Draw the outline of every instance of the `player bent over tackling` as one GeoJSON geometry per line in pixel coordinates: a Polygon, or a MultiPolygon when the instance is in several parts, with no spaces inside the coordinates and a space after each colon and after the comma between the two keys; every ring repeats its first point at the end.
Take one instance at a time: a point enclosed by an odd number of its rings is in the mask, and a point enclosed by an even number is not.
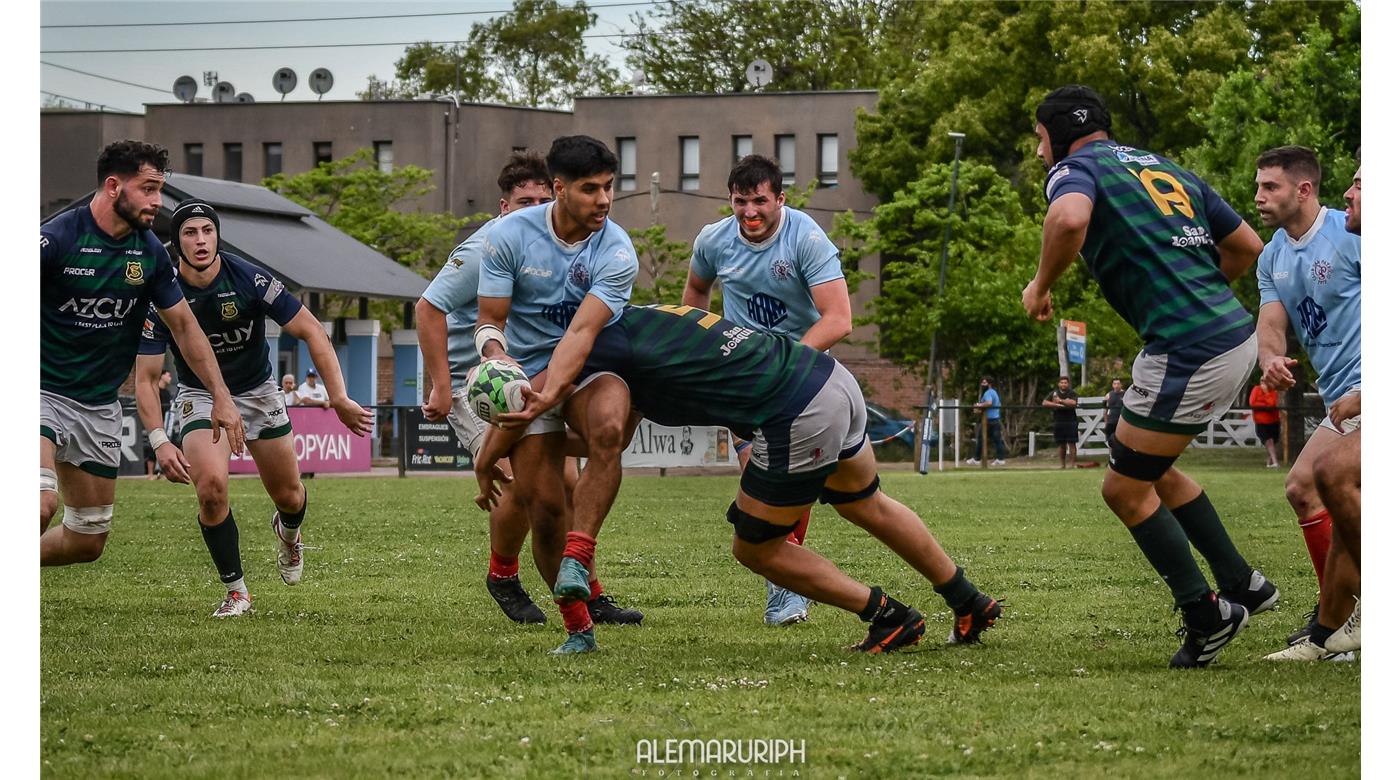
{"type": "MultiPolygon", "coordinates": [[[[687,306],[627,307],[618,321],[599,332],[581,376],[612,372],[627,382],[635,410],[662,425],[713,425],[726,427],[752,439],[752,455],[726,517],[734,527],[733,555],[750,570],[802,596],[847,610],[871,625],[867,636],[852,648],[877,654],[917,643],[926,630],[922,613],[875,588],[855,581],[821,555],[785,540],[807,510],[819,500],[832,505],[840,515],[870,533],[926,577],[955,614],[950,643],[974,643],[995,623],[1003,608],[979,590],[947,555],[916,513],[880,490],[875,457],[865,434],[865,403],[855,378],[832,357],[786,338],[745,328],[715,314],[687,306]]],[[[508,445],[508,437],[491,435],[478,459],[479,504],[489,506],[494,489],[489,466],[508,445]]],[[[523,412],[500,418],[508,425],[527,423],[533,403],[523,412]]]]}
{"type": "MultiPolygon", "coordinates": [[[[209,203],[187,199],[171,214],[170,243],[178,260],[178,282],[203,332],[207,335],[247,432],[247,443],[262,482],[276,508],[272,518],[280,575],[289,586],[300,582],[303,567],[300,529],[308,502],[293,446],[292,429],[281,391],[274,379],[264,328],[264,317],[269,315],[289,333],[306,341],[312,360],[325,379],[333,410],[350,431],[361,437],[370,430],[373,416],[348,397],[334,351],[320,322],[268,272],[231,253],[219,251],[218,215],[209,203]]],[[[229,443],[213,438],[207,418],[211,397],[163,326],[152,316],[143,335],[137,365],[137,408],[164,474],[171,482],[194,483],[199,503],[198,519],[204,539],[227,594],[213,617],[229,617],[244,614],[251,603],[242,568],[238,530],[228,499],[229,443]],[[157,387],[167,345],[174,350],[179,387],[173,406],[181,437],[180,447],[171,442],[163,429],[157,387]]]]}

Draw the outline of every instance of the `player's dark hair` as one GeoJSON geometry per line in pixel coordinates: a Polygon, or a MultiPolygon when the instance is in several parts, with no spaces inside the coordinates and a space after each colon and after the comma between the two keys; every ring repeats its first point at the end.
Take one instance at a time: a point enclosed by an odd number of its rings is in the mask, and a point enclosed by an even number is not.
{"type": "Polygon", "coordinates": [[[1035,111],[1035,120],[1046,128],[1051,144],[1052,162],[1058,162],[1068,155],[1070,146],[1075,140],[1098,131],[1111,133],[1111,117],[1101,96],[1091,88],[1081,85],[1070,85],[1054,90],[1045,97],[1035,111]]]}
{"type": "Polygon", "coordinates": [[[549,176],[567,182],[604,173],[615,173],[618,166],[617,158],[603,142],[585,135],[557,137],[553,142],[546,159],[549,176]]]}
{"type": "Polygon", "coordinates": [[[169,168],[168,152],[164,147],[136,140],[124,140],[111,143],[104,148],[97,159],[97,179],[100,185],[109,175],[132,176],[138,173],[143,165],[149,165],[162,174],[166,173],[169,168]]]}
{"type": "Polygon", "coordinates": [[[515,188],[530,183],[537,183],[549,188],[551,184],[549,171],[544,158],[539,153],[522,150],[513,152],[499,175],[497,182],[503,197],[508,198],[515,188]]]}
{"type": "Polygon", "coordinates": [[[1260,170],[1268,168],[1280,168],[1293,179],[1312,182],[1315,191],[1320,184],[1321,176],[1320,164],[1314,151],[1306,147],[1294,145],[1289,145],[1268,150],[1259,156],[1256,162],[1256,168],[1260,170]]]}
{"type": "Polygon", "coordinates": [[[1070,381],[1070,377],[1061,375],[1063,376],[1060,376],[1058,381],[1070,381]]]}
{"type": "Polygon", "coordinates": [[[980,380],[986,381],[990,385],[994,384],[993,378],[989,375],[982,375],[980,380]]]}
{"type": "Polygon", "coordinates": [[[781,169],[777,163],[768,157],[756,154],[751,154],[742,158],[733,168],[728,176],[727,189],[731,194],[756,192],[762,183],[767,182],[775,196],[783,192],[783,178],[781,169]]]}

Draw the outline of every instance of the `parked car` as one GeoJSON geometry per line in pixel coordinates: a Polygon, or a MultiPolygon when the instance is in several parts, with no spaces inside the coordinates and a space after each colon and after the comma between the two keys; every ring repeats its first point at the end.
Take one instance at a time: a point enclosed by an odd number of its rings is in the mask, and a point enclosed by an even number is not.
{"type": "Polygon", "coordinates": [[[912,448],[915,442],[915,435],[912,421],[885,407],[867,400],[867,422],[866,431],[872,442],[879,442],[892,436],[896,436],[895,440],[900,441],[912,448]]]}

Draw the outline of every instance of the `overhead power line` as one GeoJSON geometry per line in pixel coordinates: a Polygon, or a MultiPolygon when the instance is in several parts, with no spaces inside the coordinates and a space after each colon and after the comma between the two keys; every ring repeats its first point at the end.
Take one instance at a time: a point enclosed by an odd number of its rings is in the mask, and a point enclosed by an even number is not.
{"type": "MultiPolygon", "coordinates": [[[[296,23],[420,18],[432,17],[490,15],[508,13],[510,7],[496,10],[487,10],[373,15],[279,19],[231,20],[101,23],[39,25],[41,29],[76,29],[193,26],[296,23]]],[[[624,7],[655,5],[655,0],[643,2],[622,2],[590,5],[589,10],[624,7]]]]}
{"type": "Polygon", "coordinates": [[[45,65],[78,74],[121,84],[150,90],[164,94],[169,94],[170,90],[118,79],[65,66],[41,60],[40,64],[45,65]]]}
{"type": "MultiPolygon", "coordinates": [[[[396,46],[401,47],[423,44],[441,46],[465,44],[466,40],[432,41],[417,40],[367,43],[296,44],[278,45],[255,45],[212,47],[206,46],[155,48],[136,48],[129,47],[100,49],[41,49],[40,54],[64,54],[119,53],[140,54],[203,51],[229,51],[350,48],[396,46]]],[[[676,32],[660,30],[643,33],[609,33],[585,34],[579,37],[585,39],[631,37],[639,37],[645,35],[670,35],[676,32]]]]}

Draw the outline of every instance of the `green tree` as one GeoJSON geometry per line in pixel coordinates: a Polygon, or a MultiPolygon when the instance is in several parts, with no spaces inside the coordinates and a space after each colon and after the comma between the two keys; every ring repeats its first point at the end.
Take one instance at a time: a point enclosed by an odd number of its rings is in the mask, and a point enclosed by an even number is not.
{"type": "MultiPolygon", "coordinates": [[[[365,148],[341,159],[319,164],[315,169],[296,175],[278,174],[263,180],[262,185],[306,207],[333,226],[364,244],[423,276],[432,276],[455,245],[458,233],[470,223],[489,219],[490,215],[478,214],[463,218],[444,213],[409,210],[406,203],[433,192],[432,171],[412,165],[401,166],[384,173],[373,162],[373,149],[365,148]]],[[[344,314],[352,299],[333,298],[325,303],[328,312],[339,306],[344,314]]],[[[381,304],[376,307],[385,319],[393,321],[397,316],[393,307],[381,304]]]]}
{"type": "Polygon", "coordinates": [[[648,228],[628,230],[647,284],[635,284],[631,302],[638,305],[657,304],[679,304],[686,284],[691,247],[686,242],[670,240],[665,224],[654,224],[648,228]]]}
{"type": "Polygon", "coordinates": [[[426,42],[410,46],[396,63],[394,83],[370,76],[368,87],[358,95],[363,99],[411,98],[434,94],[454,94],[462,101],[481,102],[495,101],[533,107],[567,107],[578,94],[615,92],[619,77],[604,57],[585,53],[583,35],[598,19],[583,0],[565,6],[554,0],[515,0],[511,11],[483,23],[473,23],[463,44],[441,45],[426,42]]]}

